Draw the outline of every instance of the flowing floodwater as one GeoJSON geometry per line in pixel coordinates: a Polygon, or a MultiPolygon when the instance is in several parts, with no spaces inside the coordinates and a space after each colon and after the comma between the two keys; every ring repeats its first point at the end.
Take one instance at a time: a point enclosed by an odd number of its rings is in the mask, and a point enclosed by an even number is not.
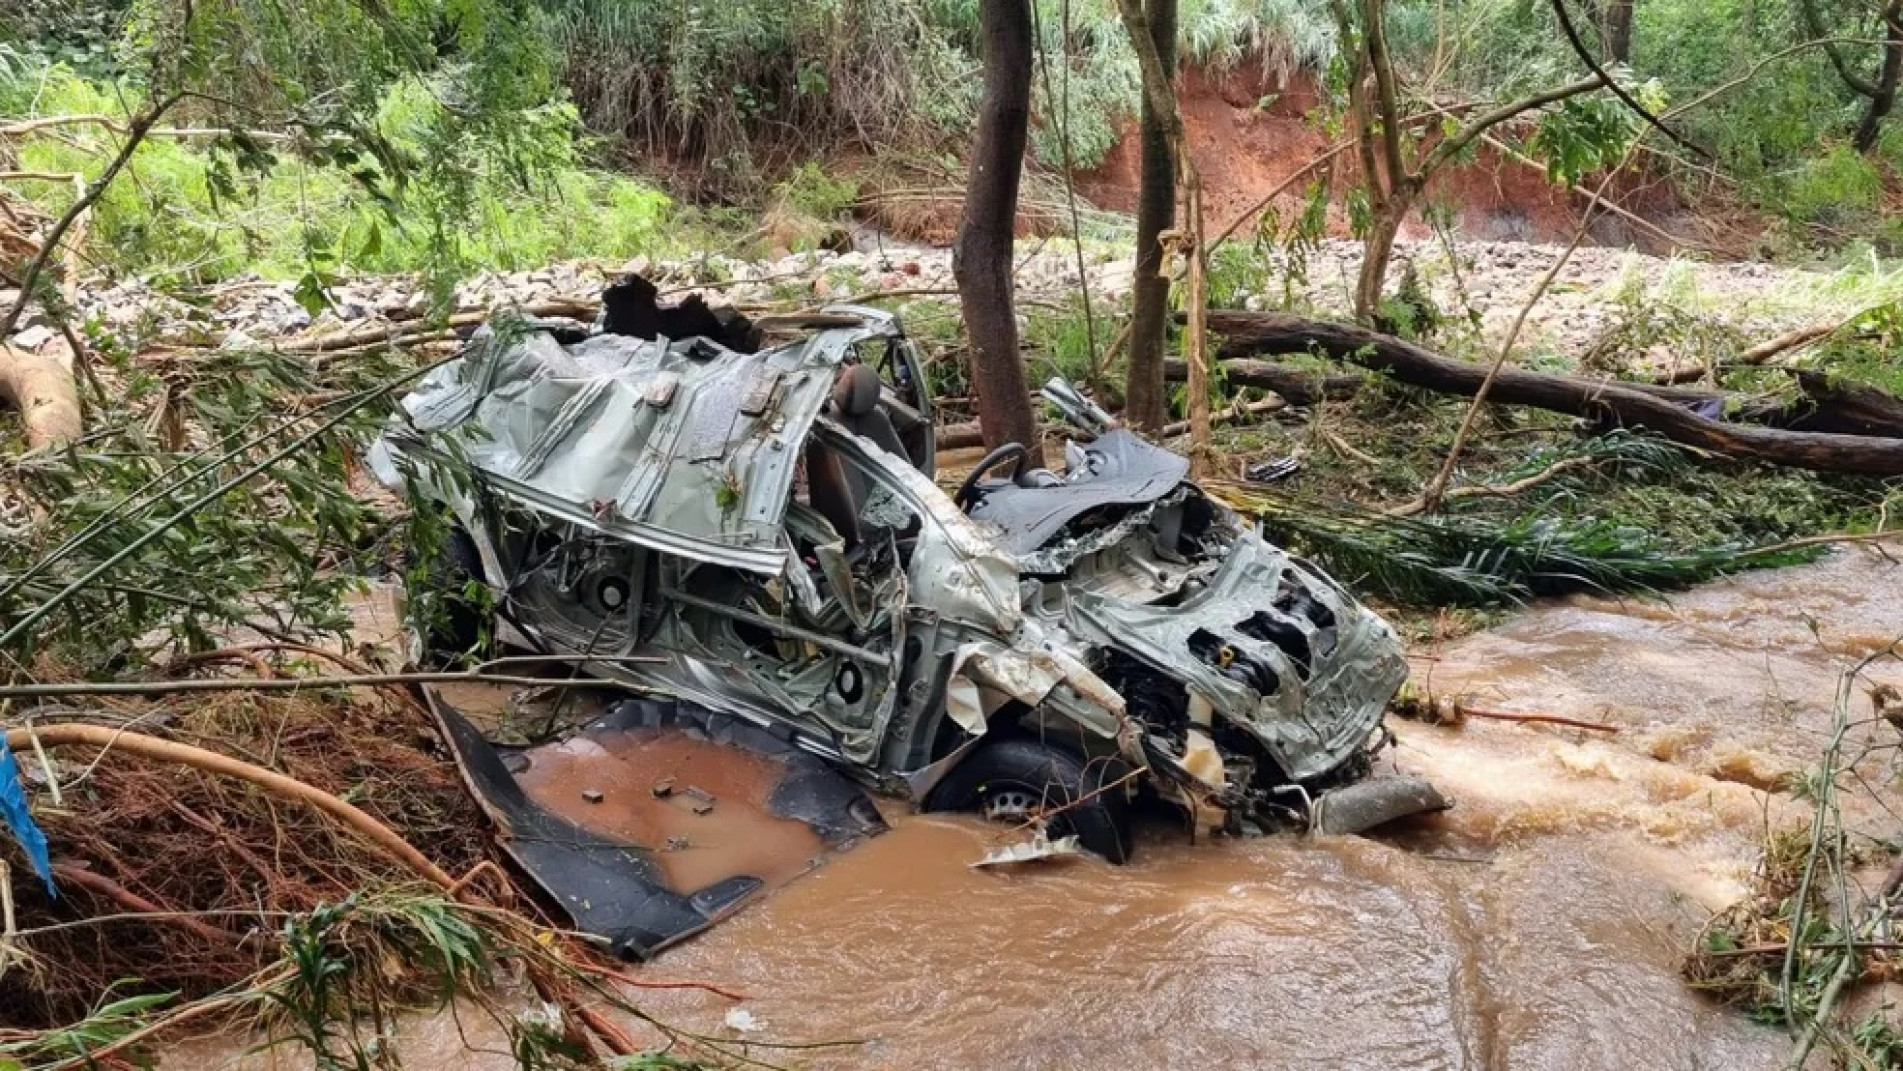
{"type": "MultiPolygon", "coordinates": [[[[1801,817],[1799,806],[1765,787],[1818,761],[1842,665],[1903,635],[1903,571],[1872,551],[1846,550],[1817,565],[1739,577],[1661,602],[1578,599],[1543,605],[1417,658],[1416,680],[1495,708],[1556,714],[1619,726],[1618,734],[1477,720],[1453,727],[1398,723],[1400,768],[1430,777],[1459,802],[1454,811],[1384,839],[1188,841],[1166,825],[1148,829],[1132,866],[1067,861],[1008,869],[971,869],[998,834],[970,819],[894,815],[896,826],[647,967],[656,977],[701,979],[739,990],[758,1028],[746,1040],[797,1043],[857,1039],[849,1048],[757,1052],[774,1063],[827,1067],[902,1067],[1771,1068],[1788,1057],[1789,1038],[1691,993],[1678,978],[1679,960],[1706,917],[1742,893],[1766,825],[1801,817]]],[[[456,1025],[439,1016],[409,1027],[407,1067],[508,1067],[491,1024],[462,1022],[491,1052],[462,1054],[456,1025]]],[[[730,1038],[731,1001],[699,991],[642,992],[645,1008],[679,1026],[730,1038]]]]}

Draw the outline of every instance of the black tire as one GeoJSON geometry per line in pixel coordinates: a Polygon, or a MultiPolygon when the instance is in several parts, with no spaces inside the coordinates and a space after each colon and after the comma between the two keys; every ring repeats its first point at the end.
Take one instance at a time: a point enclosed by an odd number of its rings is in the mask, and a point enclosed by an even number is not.
{"type": "Polygon", "coordinates": [[[427,584],[438,600],[423,640],[420,658],[424,665],[433,668],[451,668],[467,662],[471,655],[481,656],[484,652],[479,650],[492,630],[492,613],[486,601],[467,597],[472,581],[480,582],[483,572],[479,553],[472,537],[460,525],[451,528],[440,550],[429,562],[425,571],[427,584]]]}
{"type": "Polygon", "coordinates": [[[1065,808],[1050,819],[1048,829],[1052,838],[1074,834],[1082,847],[1117,865],[1129,861],[1134,849],[1129,801],[1124,786],[1099,791],[1126,776],[1130,767],[1116,759],[1098,759],[1087,763],[1074,753],[1030,737],[1005,737],[984,745],[953,769],[925,800],[926,810],[975,812],[1004,820],[1016,820],[1023,800],[1045,811],[1065,808]],[[1020,802],[1005,814],[994,811],[1001,801],[1012,801],[1020,802]]]}

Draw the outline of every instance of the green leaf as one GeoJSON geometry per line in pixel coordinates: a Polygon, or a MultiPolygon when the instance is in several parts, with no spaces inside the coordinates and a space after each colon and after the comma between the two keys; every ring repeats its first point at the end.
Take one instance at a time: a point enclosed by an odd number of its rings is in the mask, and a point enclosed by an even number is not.
{"type": "Polygon", "coordinates": [[[305,272],[298,280],[293,293],[294,298],[311,316],[316,316],[329,307],[331,303],[325,286],[324,277],[313,269],[305,272]]]}

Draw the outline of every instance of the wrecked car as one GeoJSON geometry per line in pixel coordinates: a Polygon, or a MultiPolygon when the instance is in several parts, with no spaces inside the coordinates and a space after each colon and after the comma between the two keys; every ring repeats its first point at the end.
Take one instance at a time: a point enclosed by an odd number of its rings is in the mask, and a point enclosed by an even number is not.
{"type": "Polygon", "coordinates": [[[1239,832],[1280,824],[1344,833],[1446,804],[1422,781],[1369,776],[1387,704],[1407,674],[1401,645],[1389,626],[1318,569],[1276,547],[1188,479],[1188,461],[1133,434],[1062,382],[1045,395],[1082,434],[1066,446],[1062,471],[1031,466],[1021,444],[994,449],[949,494],[937,485],[933,411],[920,356],[893,313],[844,305],[799,320],[676,338],[661,324],[579,324],[491,323],[407,397],[372,457],[379,474],[452,523],[446,591],[487,590],[429,631],[434,647],[467,650],[491,624],[517,644],[590,660],[587,671],[745,721],[869,786],[933,810],[964,810],[1077,838],[1085,849],[1119,863],[1132,855],[1131,807],[1146,797],[1177,805],[1201,828],[1239,832]]]}

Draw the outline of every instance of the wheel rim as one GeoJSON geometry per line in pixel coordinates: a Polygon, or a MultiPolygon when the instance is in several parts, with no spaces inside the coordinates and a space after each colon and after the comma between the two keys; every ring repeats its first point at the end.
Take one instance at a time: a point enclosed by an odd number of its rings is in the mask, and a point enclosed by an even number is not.
{"type": "Polygon", "coordinates": [[[1030,791],[1018,786],[1001,786],[987,790],[981,811],[983,817],[990,821],[1009,822],[1021,822],[1032,817],[1038,806],[1038,800],[1030,791]]]}

